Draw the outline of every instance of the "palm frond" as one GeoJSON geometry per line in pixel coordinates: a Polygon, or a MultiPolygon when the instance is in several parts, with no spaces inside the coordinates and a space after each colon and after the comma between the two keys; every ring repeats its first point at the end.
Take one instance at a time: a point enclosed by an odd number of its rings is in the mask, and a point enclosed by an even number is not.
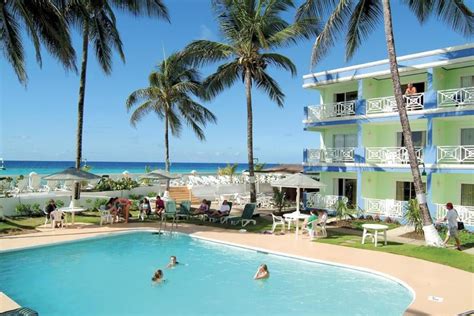
{"type": "Polygon", "coordinates": [[[299,19],[294,23],[274,34],[268,39],[270,46],[275,47],[290,46],[288,45],[296,44],[299,40],[304,39],[309,39],[313,37],[318,35],[321,30],[321,26],[318,19],[313,17],[307,17],[309,18],[299,19]]]}
{"type": "Polygon", "coordinates": [[[211,75],[204,81],[204,85],[206,92],[207,98],[211,99],[215,97],[226,88],[231,87],[236,80],[240,77],[242,71],[238,61],[235,60],[228,63],[219,66],[215,73],[211,75]]]}
{"type": "Polygon", "coordinates": [[[233,47],[226,44],[205,40],[198,40],[193,42],[186,46],[183,52],[187,59],[191,61],[197,65],[201,65],[209,63],[213,63],[219,61],[224,60],[231,56],[233,52],[233,47]]]}
{"type": "Polygon", "coordinates": [[[152,17],[156,17],[164,19],[170,23],[169,13],[167,8],[161,0],[113,0],[114,6],[126,12],[139,16],[146,15],[152,17]]]}
{"type": "Polygon", "coordinates": [[[262,54],[262,57],[265,62],[284,69],[290,71],[292,76],[295,76],[297,72],[296,67],[289,58],[286,57],[280,54],[272,53],[264,53],[266,54],[262,54]]]}
{"type": "Polygon", "coordinates": [[[299,6],[296,12],[295,18],[298,20],[310,17],[316,17],[320,18],[326,16],[336,5],[338,0],[323,0],[325,1],[317,0],[306,0],[299,6]]]}
{"type": "Polygon", "coordinates": [[[436,0],[426,0],[422,1],[418,0],[403,0],[404,3],[409,7],[411,12],[413,12],[419,21],[420,23],[424,23],[429,17],[432,13],[432,12],[434,5],[434,1],[436,0]]]}
{"type": "Polygon", "coordinates": [[[351,5],[352,7],[353,0],[339,0],[339,2],[335,9],[330,16],[323,29],[316,39],[313,47],[311,59],[311,65],[314,65],[321,60],[321,59],[328,51],[334,45],[336,37],[342,32],[346,24],[347,19],[351,16],[352,10],[351,5]]]}
{"type": "Polygon", "coordinates": [[[451,28],[455,31],[460,33],[467,37],[472,37],[474,34],[474,15],[471,9],[465,4],[463,0],[436,0],[436,10],[435,14],[439,19],[443,21],[451,28]]]}
{"type": "Polygon", "coordinates": [[[146,101],[135,109],[130,118],[130,124],[134,127],[136,127],[136,125],[141,119],[154,110],[153,103],[152,101],[146,101]]]}
{"type": "Polygon", "coordinates": [[[370,34],[370,33],[376,29],[378,23],[383,15],[381,2],[378,0],[359,0],[358,4],[355,7],[349,22],[349,26],[346,37],[346,59],[349,60],[360,45],[363,39],[367,38],[370,34]]]}
{"type": "Polygon", "coordinates": [[[285,96],[277,82],[263,70],[258,73],[255,77],[256,87],[266,92],[270,99],[277,103],[279,107],[284,107],[284,98],[285,96]]]}

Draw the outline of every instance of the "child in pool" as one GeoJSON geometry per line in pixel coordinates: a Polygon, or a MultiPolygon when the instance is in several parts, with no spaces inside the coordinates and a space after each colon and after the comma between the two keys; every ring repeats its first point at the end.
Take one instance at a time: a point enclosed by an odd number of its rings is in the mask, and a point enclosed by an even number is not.
{"type": "Polygon", "coordinates": [[[261,264],[263,265],[260,265],[254,277],[255,280],[261,279],[265,279],[269,278],[270,274],[268,270],[268,268],[266,264],[261,264]]]}

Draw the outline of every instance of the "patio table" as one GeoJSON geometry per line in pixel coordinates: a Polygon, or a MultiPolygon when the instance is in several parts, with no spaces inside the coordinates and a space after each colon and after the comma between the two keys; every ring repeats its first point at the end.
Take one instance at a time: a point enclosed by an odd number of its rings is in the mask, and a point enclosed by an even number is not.
{"type": "Polygon", "coordinates": [[[67,214],[70,213],[72,214],[71,223],[72,226],[74,223],[75,217],[75,213],[78,212],[82,212],[86,211],[86,209],[81,207],[71,207],[67,206],[69,207],[63,207],[58,209],[66,214],[66,221],[65,219],[66,224],[68,223],[67,218],[67,214]]]}
{"type": "Polygon", "coordinates": [[[310,217],[308,216],[310,215],[299,213],[301,212],[291,212],[293,213],[288,213],[283,215],[283,216],[288,222],[288,230],[290,230],[291,226],[291,222],[294,221],[296,225],[296,236],[298,235],[299,227],[299,220],[304,220],[310,217]]]}
{"type": "Polygon", "coordinates": [[[388,227],[387,225],[377,224],[364,224],[362,225],[363,229],[362,244],[366,243],[365,242],[365,238],[368,237],[372,237],[372,238],[374,242],[376,248],[377,246],[377,239],[379,234],[384,236],[384,245],[387,245],[387,233],[388,227]],[[369,231],[367,230],[372,230],[375,232],[373,233],[367,232],[369,231]]]}

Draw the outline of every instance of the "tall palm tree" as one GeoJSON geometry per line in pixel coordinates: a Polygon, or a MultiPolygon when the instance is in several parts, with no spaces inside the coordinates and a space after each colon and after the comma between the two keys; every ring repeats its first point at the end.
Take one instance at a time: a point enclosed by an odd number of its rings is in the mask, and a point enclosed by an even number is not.
{"type": "MultiPolygon", "coordinates": [[[[197,137],[201,140],[205,139],[203,128],[207,125],[208,122],[215,123],[216,119],[213,113],[196,101],[193,97],[204,98],[204,91],[198,71],[190,65],[188,61],[180,53],[174,53],[160,63],[157,67],[156,71],[152,72],[149,77],[149,86],[132,92],[126,101],[127,110],[130,111],[135,105],[139,104],[133,112],[130,119],[130,123],[134,126],[146,115],[150,113],[155,113],[160,119],[164,120],[165,167],[166,172],[170,172],[169,143],[169,132],[171,129],[171,134],[178,137],[182,129],[183,121],[192,128],[197,137]]],[[[167,182],[167,190],[169,187],[169,182],[167,182]]]]}
{"type": "Polygon", "coordinates": [[[25,67],[25,55],[21,33],[22,29],[31,39],[34,45],[37,63],[42,66],[41,44],[57,59],[63,64],[66,69],[71,69],[75,70],[75,53],[71,44],[71,40],[67,25],[61,13],[52,1],[46,0],[32,0],[28,1],[16,0],[10,0],[6,1],[0,1],[0,47],[6,60],[10,63],[14,70],[20,83],[26,85],[28,78],[25,67]]]}
{"type": "MultiPolygon", "coordinates": [[[[78,170],[81,164],[82,156],[82,140],[83,128],[84,106],[89,45],[92,41],[98,62],[105,74],[110,74],[112,70],[112,50],[116,50],[123,62],[125,62],[125,57],[122,48],[122,42],[117,27],[115,15],[113,10],[114,8],[125,11],[137,16],[142,15],[154,16],[165,19],[169,21],[167,10],[161,0],[70,0],[64,2],[63,10],[68,21],[79,28],[82,36],[82,53],[79,94],[77,118],[78,122],[76,137],[76,155],[75,166],[78,170]]],[[[79,185],[75,185],[75,198],[79,198],[79,185]]]]}
{"type": "MultiPolygon", "coordinates": [[[[391,15],[390,0],[329,0],[325,1],[307,0],[298,10],[297,17],[302,18],[315,15],[319,16],[331,11],[327,22],[322,31],[316,39],[313,49],[311,61],[313,65],[323,57],[334,44],[338,34],[343,32],[346,26],[348,27],[346,34],[346,58],[350,59],[362,42],[377,26],[377,22],[384,19],[384,27],[394,94],[407,150],[417,198],[423,221],[426,245],[441,246],[442,242],[434,226],[426,200],[426,195],[419,169],[418,162],[413,144],[410,125],[404,103],[397,63],[391,15]]],[[[467,37],[474,36],[474,15],[470,8],[465,5],[463,0],[403,0],[422,24],[430,15],[434,15],[444,22],[451,28],[467,37]]]]}
{"type": "Polygon", "coordinates": [[[266,93],[279,107],[283,107],[284,101],[284,94],[276,81],[266,71],[266,67],[270,65],[290,71],[292,75],[296,75],[296,68],[289,58],[271,51],[275,49],[295,44],[298,40],[315,36],[318,30],[318,24],[316,18],[306,17],[292,23],[288,22],[281,16],[294,7],[294,2],[290,0],[213,0],[212,4],[225,42],[216,42],[205,40],[194,41],[186,47],[185,53],[199,64],[218,62],[222,61],[216,72],[208,77],[205,83],[207,91],[209,97],[214,97],[223,90],[230,87],[240,78],[245,84],[247,116],[247,138],[251,201],[256,202],[256,192],[254,170],[253,139],[252,88],[256,87],[266,93]]]}

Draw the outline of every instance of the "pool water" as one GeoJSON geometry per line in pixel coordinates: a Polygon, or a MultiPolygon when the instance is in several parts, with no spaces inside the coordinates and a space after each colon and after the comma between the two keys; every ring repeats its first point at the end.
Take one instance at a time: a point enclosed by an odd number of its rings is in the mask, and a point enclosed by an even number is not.
{"type": "Polygon", "coordinates": [[[413,299],[410,291],[392,280],[360,271],[277,256],[200,240],[181,234],[159,235],[148,232],[137,232],[27,250],[0,253],[0,289],[21,305],[34,309],[43,315],[240,315],[401,315],[413,299]],[[170,255],[176,255],[180,264],[174,269],[164,269],[165,283],[152,285],[151,278],[155,270],[166,266],[170,255]],[[267,280],[253,280],[254,273],[260,263],[267,263],[271,277],[267,280]]]}

